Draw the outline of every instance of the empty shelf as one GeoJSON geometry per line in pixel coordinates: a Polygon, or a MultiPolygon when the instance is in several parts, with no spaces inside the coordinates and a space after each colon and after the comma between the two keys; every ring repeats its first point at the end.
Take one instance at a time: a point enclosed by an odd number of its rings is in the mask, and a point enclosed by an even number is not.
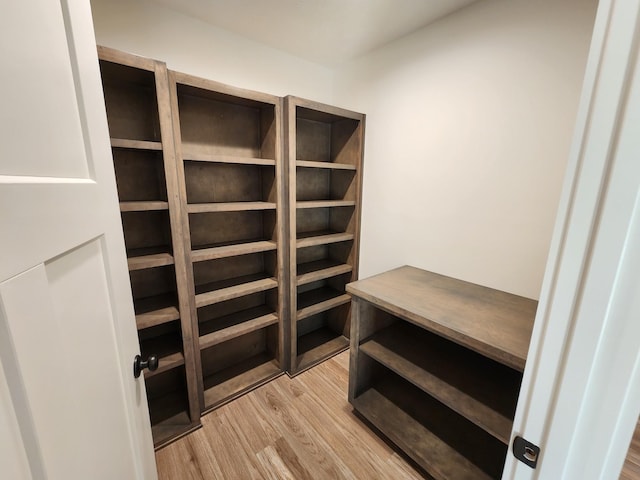
{"type": "Polygon", "coordinates": [[[300,209],[317,208],[343,207],[355,206],[356,202],[351,200],[318,200],[314,201],[296,201],[296,208],[300,209]]]}
{"type": "Polygon", "coordinates": [[[296,247],[301,248],[313,246],[348,241],[353,240],[354,236],[353,234],[344,232],[340,233],[330,232],[307,232],[298,234],[298,237],[296,241],[296,247]]]}
{"type": "Polygon", "coordinates": [[[129,271],[133,271],[138,270],[163,266],[175,264],[173,256],[168,253],[154,253],[156,254],[130,256],[127,260],[129,271]]]}
{"type": "Polygon", "coordinates": [[[296,319],[300,320],[344,304],[351,302],[351,295],[338,291],[328,287],[325,287],[304,292],[298,295],[297,304],[297,309],[296,319]]]}
{"type": "Polygon", "coordinates": [[[232,202],[224,203],[212,203],[190,204],[187,205],[187,213],[200,213],[223,212],[241,211],[262,210],[272,210],[276,209],[276,203],[268,202],[232,202]]]}
{"type": "Polygon", "coordinates": [[[275,166],[275,160],[271,159],[255,157],[245,157],[229,155],[216,154],[203,151],[188,145],[183,145],[183,159],[189,161],[197,161],[219,163],[241,164],[275,166]]]}
{"type": "Polygon", "coordinates": [[[278,323],[278,316],[266,306],[262,306],[246,310],[233,314],[214,319],[200,323],[200,331],[199,344],[201,349],[207,348],[246,334],[266,327],[278,323]]]}
{"type": "Polygon", "coordinates": [[[331,260],[321,260],[317,261],[305,263],[297,265],[297,285],[302,285],[328,278],[351,272],[353,268],[351,265],[331,260]]]}
{"type": "Polygon", "coordinates": [[[177,299],[175,294],[166,294],[134,300],[134,306],[136,314],[136,322],[138,330],[169,322],[181,318],[177,306],[177,299]]]}
{"type": "Polygon", "coordinates": [[[238,297],[271,289],[277,287],[278,283],[275,278],[269,277],[251,275],[246,277],[241,277],[222,282],[217,282],[199,287],[203,292],[195,295],[196,307],[198,308],[238,297]]]}
{"type": "Polygon", "coordinates": [[[162,151],[162,143],[155,141],[148,141],[136,140],[117,138],[111,138],[111,146],[114,148],[141,149],[142,150],[151,150],[162,151]]]}
{"type": "Polygon", "coordinates": [[[243,243],[228,245],[197,249],[192,250],[192,261],[196,262],[216,259],[240,255],[256,253],[266,251],[274,250],[278,247],[275,241],[260,241],[243,243]]]}
{"type": "Polygon", "coordinates": [[[164,201],[137,201],[133,202],[120,202],[120,211],[123,212],[148,211],[168,210],[168,202],[164,201]]]}
{"type": "Polygon", "coordinates": [[[354,165],[340,163],[328,162],[310,161],[300,160],[296,160],[296,167],[318,168],[333,169],[352,170],[356,170],[356,166],[354,165]]]}

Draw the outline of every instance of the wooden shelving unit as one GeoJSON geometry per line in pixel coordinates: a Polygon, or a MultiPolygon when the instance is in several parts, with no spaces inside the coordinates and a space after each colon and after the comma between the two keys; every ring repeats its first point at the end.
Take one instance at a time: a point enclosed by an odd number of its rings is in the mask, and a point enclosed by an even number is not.
{"type": "Polygon", "coordinates": [[[294,375],[347,348],[349,343],[350,311],[350,297],[345,291],[345,285],[357,279],[362,180],[362,169],[365,115],[295,97],[285,97],[285,149],[289,190],[289,301],[290,321],[287,325],[290,342],[288,353],[288,373],[294,375]]]}
{"type": "Polygon", "coordinates": [[[284,335],[282,324],[285,317],[284,220],[284,192],[281,156],[281,98],[240,89],[175,72],[169,72],[181,210],[187,213],[183,219],[184,244],[188,274],[186,280],[194,332],[199,332],[195,340],[199,406],[203,413],[281,374],[284,368],[284,335]]]}
{"type": "Polygon", "coordinates": [[[127,54],[98,46],[100,63],[121,213],[141,352],[144,357],[155,353],[159,358],[159,367],[155,372],[144,371],[154,442],[159,447],[200,425],[195,372],[186,366],[193,362],[194,352],[187,295],[184,283],[178,280],[185,272],[179,205],[175,193],[177,189],[173,137],[170,112],[167,69],[163,63],[127,54]]]}
{"type": "Polygon", "coordinates": [[[500,478],[509,443],[514,415],[537,305],[535,301],[410,267],[403,267],[348,285],[347,290],[353,297],[354,329],[351,340],[349,400],[356,410],[436,479],[465,479],[500,478]]]}

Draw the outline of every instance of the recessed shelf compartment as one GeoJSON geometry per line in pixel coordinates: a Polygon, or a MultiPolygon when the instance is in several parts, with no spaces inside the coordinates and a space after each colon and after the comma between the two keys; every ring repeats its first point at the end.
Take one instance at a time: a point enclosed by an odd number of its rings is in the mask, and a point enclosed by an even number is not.
{"type": "Polygon", "coordinates": [[[372,367],[374,378],[371,387],[355,398],[352,402],[359,413],[363,416],[435,478],[440,479],[475,480],[500,478],[507,452],[507,446],[406,381],[383,367],[378,368],[372,367]]]}
{"type": "Polygon", "coordinates": [[[296,223],[296,235],[298,240],[308,237],[321,235],[314,232],[321,232],[342,233],[354,235],[353,224],[355,220],[354,210],[353,206],[340,207],[336,208],[323,207],[318,205],[314,208],[304,209],[297,209],[295,213],[296,223]]]}
{"type": "Polygon", "coordinates": [[[114,149],[113,155],[117,186],[120,203],[147,202],[162,202],[164,209],[168,208],[166,188],[166,183],[162,153],[153,151],[124,149],[114,149]]]}
{"type": "Polygon", "coordinates": [[[193,157],[193,151],[203,155],[211,155],[234,156],[244,158],[254,158],[275,159],[276,127],[275,108],[273,104],[216,91],[214,82],[201,81],[189,76],[177,74],[177,92],[181,138],[183,148],[189,157],[193,157]]]}
{"type": "Polygon", "coordinates": [[[278,327],[274,324],[231,339],[201,351],[201,358],[203,377],[205,409],[211,409],[281,374],[282,370],[277,359],[278,327]]]}
{"type": "Polygon", "coordinates": [[[166,252],[162,252],[163,248],[146,248],[144,249],[138,249],[127,251],[128,259],[128,265],[129,271],[165,266],[174,264],[174,259],[172,255],[166,252]]]}
{"type": "Polygon", "coordinates": [[[328,278],[337,276],[352,272],[354,268],[352,264],[354,255],[352,242],[343,242],[341,243],[325,244],[304,248],[299,248],[297,252],[296,279],[297,286],[300,286],[328,278]]]}
{"type": "Polygon", "coordinates": [[[208,348],[246,334],[278,323],[277,304],[278,306],[277,290],[260,292],[204,307],[198,309],[199,335],[199,343],[200,349],[208,348]]]}
{"type": "Polygon", "coordinates": [[[298,249],[315,246],[333,243],[350,241],[354,239],[354,234],[342,232],[326,231],[313,231],[311,232],[305,232],[299,235],[296,241],[296,246],[298,249]]]}
{"type": "Polygon", "coordinates": [[[189,405],[184,367],[179,367],[145,379],[154,444],[158,449],[178,436],[187,433],[195,427],[189,415],[189,405]]]}
{"type": "Polygon", "coordinates": [[[174,306],[173,300],[177,298],[177,290],[174,267],[170,265],[156,268],[130,271],[130,277],[134,302],[134,306],[137,306],[136,313],[151,312],[157,305],[158,309],[174,306]]]}
{"type": "Polygon", "coordinates": [[[392,370],[438,400],[444,402],[453,410],[508,445],[522,377],[521,373],[406,322],[398,321],[391,326],[378,332],[360,345],[360,351],[392,370]]]}
{"type": "Polygon", "coordinates": [[[275,168],[271,166],[250,165],[226,163],[207,163],[186,161],[184,165],[187,194],[187,201],[188,205],[224,203],[272,203],[275,209],[276,195],[275,168]]]}
{"type": "Polygon", "coordinates": [[[207,203],[191,204],[187,205],[187,212],[191,214],[196,213],[205,213],[228,212],[241,211],[264,210],[276,210],[276,204],[271,202],[233,202],[231,203],[207,203]]]}
{"type": "Polygon", "coordinates": [[[349,325],[346,320],[349,319],[350,303],[346,303],[297,321],[297,333],[296,346],[297,356],[296,360],[297,368],[297,373],[348,348],[349,344],[349,325]]]}
{"type": "Polygon", "coordinates": [[[276,277],[276,252],[264,252],[195,263],[193,267],[196,294],[195,298],[196,308],[221,302],[246,295],[277,288],[278,284],[276,277]]]}
{"type": "Polygon", "coordinates": [[[146,254],[161,253],[171,253],[171,235],[168,211],[131,211],[129,212],[122,212],[121,216],[122,220],[125,242],[128,253],[128,257],[139,256],[146,254]]]}
{"type": "Polygon", "coordinates": [[[336,290],[330,287],[321,287],[313,290],[306,291],[298,295],[297,303],[298,307],[296,317],[298,321],[311,316],[350,302],[352,297],[342,291],[336,290]]]}
{"type": "MultiPolygon", "coordinates": [[[[361,161],[361,118],[351,118],[338,114],[324,112],[319,109],[314,109],[301,106],[296,106],[296,159],[315,162],[325,162],[358,166],[361,161]]],[[[345,115],[353,115],[353,113],[344,111],[345,115]]]]}
{"type": "Polygon", "coordinates": [[[192,251],[192,261],[195,262],[210,260],[260,252],[276,250],[277,246],[276,241],[259,240],[261,241],[238,243],[240,244],[230,244],[213,247],[201,248],[192,251]]]}
{"type": "Polygon", "coordinates": [[[119,64],[104,60],[100,60],[100,64],[110,136],[114,138],[131,140],[154,141],[161,141],[154,72],[119,64]]]}
{"type": "Polygon", "coordinates": [[[140,345],[142,358],[146,358],[152,354],[157,355],[159,361],[159,365],[156,371],[144,370],[145,379],[155,376],[184,364],[184,358],[181,332],[179,322],[173,321],[141,330],[139,332],[140,345]]]}
{"type": "Polygon", "coordinates": [[[189,223],[191,238],[191,246],[195,256],[194,261],[202,261],[210,252],[214,255],[221,253],[228,252],[236,246],[240,249],[250,249],[249,244],[258,244],[254,247],[264,246],[266,252],[266,247],[276,244],[277,238],[277,231],[276,212],[272,210],[265,210],[261,211],[242,211],[205,213],[189,215],[189,223]],[[207,249],[221,247],[221,251],[203,252],[207,249]],[[197,253],[202,249],[203,253],[197,253]]]}
{"type": "Polygon", "coordinates": [[[356,174],[356,170],[325,169],[298,167],[296,169],[296,199],[297,203],[323,200],[346,201],[350,201],[355,204],[357,189],[356,174]]]}

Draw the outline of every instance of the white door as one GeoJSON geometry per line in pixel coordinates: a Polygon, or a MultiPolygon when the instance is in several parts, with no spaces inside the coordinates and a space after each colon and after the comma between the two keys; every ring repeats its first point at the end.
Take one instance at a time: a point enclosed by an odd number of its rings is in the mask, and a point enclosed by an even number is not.
{"type": "Polygon", "coordinates": [[[538,465],[535,471],[508,455],[503,480],[551,479],[610,480],[618,477],[640,410],[640,38],[640,0],[600,0],[570,160],[514,424],[514,433],[542,447],[538,465]]]}
{"type": "Polygon", "coordinates": [[[132,358],[139,351],[129,284],[89,1],[32,0],[4,2],[0,21],[0,477],[9,479],[114,480],[147,480],[157,477],[143,379],[132,378],[132,358]]]}

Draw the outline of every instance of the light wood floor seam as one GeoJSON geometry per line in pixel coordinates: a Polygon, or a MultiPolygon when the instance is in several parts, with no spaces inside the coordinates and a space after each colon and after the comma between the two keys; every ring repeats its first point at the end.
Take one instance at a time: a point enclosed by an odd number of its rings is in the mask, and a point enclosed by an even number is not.
{"type": "Polygon", "coordinates": [[[348,351],[337,356],[291,379],[285,375],[213,411],[202,418],[203,428],[158,451],[156,457],[160,480],[251,479],[295,480],[376,479],[423,479],[422,475],[354,415],[347,401],[348,369],[348,351]]]}

